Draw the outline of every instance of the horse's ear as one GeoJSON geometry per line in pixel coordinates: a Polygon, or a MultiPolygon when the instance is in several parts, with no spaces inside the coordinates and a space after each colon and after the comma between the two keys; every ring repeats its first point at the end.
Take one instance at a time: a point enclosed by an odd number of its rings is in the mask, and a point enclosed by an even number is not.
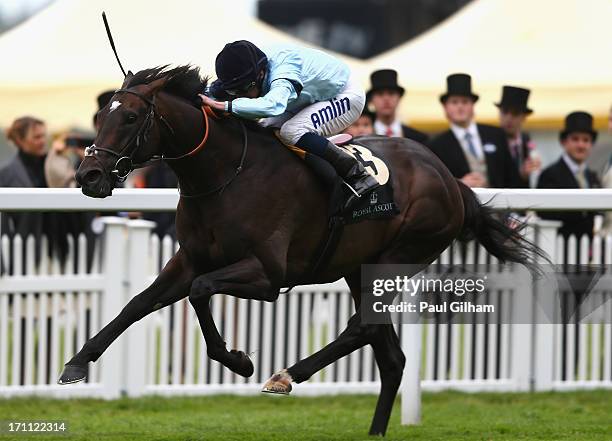
{"type": "Polygon", "coordinates": [[[121,87],[122,89],[127,87],[134,75],[132,71],[130,69],[124,79],[124,81],[121,87]]]}
{"type": "Polygon", "coordinates": [[[148,84],[148,86],[147,95],[152,96],[159,92],[166,84],[169,79],[170,78],[166,76],[155,80],[148,84]]]}

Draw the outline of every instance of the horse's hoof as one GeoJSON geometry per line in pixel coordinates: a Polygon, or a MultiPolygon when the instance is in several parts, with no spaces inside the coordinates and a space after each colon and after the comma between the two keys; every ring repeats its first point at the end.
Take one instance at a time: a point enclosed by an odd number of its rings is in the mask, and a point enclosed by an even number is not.
{"type": "Polygon", "coordinates": [[[262,392],[267,393],[288,395],[292,390],[292,378],[286,369],[283,370],[275,374],[269,379],[267,380],[262,389],[262,392]]]}
{"type": "Polygon", "coordinates": [[[237,374],[247,378],[253,375],[254,371],[254,367],[252,362],[250,358],[247,354],[242,351],[232,350],[228,353],[230,357],[229,362],[226,366],[231,370],[237,374]]]}
{"type": "Polygon", "coordinates": [[[61,385],[77,383],[86,380],[87,376],[87,367],[78,365],[65,365],[64,369],[57,383],[61,385]]]}

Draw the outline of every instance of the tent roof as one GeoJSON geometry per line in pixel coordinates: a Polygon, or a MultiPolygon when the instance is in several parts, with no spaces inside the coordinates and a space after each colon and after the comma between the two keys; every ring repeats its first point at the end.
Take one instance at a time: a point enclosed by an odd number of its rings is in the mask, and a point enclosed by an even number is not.
{"type": "MultiPolygon", "coordinates": [[[[262,46],[281,42],[292,43],[300,41],[249,16],[244,12],[220,6],[218,2],[197,0],[174,0],[172,8],[159,8],[155,2],[140,0],[96,0],[84,2],[79,0],[57,0],[38,14],[0,37],[0,59],[4,60],[0,75],[0,126],[7,126],[14,118],[27,114],[33,114],[47,121],[52,128],[66,128],[70,126],[90,127],[96,106],[96,96],[103,90],[119,88],[123,77],[108,42],[101,16],[101,11],[106,11],[121,60],[125,68],[135,72],[141,69],[170,63],[174,65],[189,63],[200,66],[204,74],[213,74],[215,56],[229,40],[248,39],[262,46]]],[[[359,61],[342,56],[356,70],[364,69],[359,61]]]]}
{"type": "Polygon", "coordinates": [[[476,108],[478,120],[497,120],[497,108],[492,104],[500,99],[502,85],[515,85],[532,89],[529,104],[536,111],[527,119],[532,127],[558,127],[567,113],[580,109],[594,113],[600,127],[605,124],[612,99],[612,58],[608,56],[612,30],[608,23],[612,13],[612,2],[605,0],[513,0],[479,0],[471,3],[442,23],[414,40],[370,60],[372,68],[393,68],[398,70],[400,79],[407,91],[402,101],[401,113],[416,125],[437,126],[443,119],[443,110],[438,99],[446,87],[445,77],[450,73],[463,71],[472,75],[473,90],[481,96],[476,108]]]}
{"type": "MultiPolygon", "coordinates": [[[[531,88],[530,106],[536,111],[528,118],[528,126],[557,129],[568,112],[580,109],[594,113],[599,128],[604,127],[612,97],[612,59],[608,56],[612,30],[607,22],[612,14],[612,3],[607,0],[514,0],[475,0],[450,18],[414,40],[365,62],[343,57],[366,86],[369,72],[378,68],[395,68],[407,92],[401,103],[400,114],[418,128],[435,129],[446,125],[438,97],[445,91],[445,75],[454,72],[466,72],[472,74],[474,91],[481,96],[476,108],[478,121],[496,121],[497,109],[492,103],[498,102],[504,83],[531,88]]],[[[18,116],[33,114],[46,120],[52,128],[90,127],[97,93],[120,86],[122,76],[107,39],[100,13],[107,12],[121,59],[126,69],[137,70],[158,65],[192,63],[201,67],[203,73],[212,73],[215,56],[227,41],[248,38],[263,46],[277,42],[303,43],[239,11],[210,0],[174,0],[172,8],[158,9],[155,3],[142,0],[57,0],[43,11],[0,37],[0,59],[4,60],[0,75],[0,126],[5,126],[18,116]]]]}

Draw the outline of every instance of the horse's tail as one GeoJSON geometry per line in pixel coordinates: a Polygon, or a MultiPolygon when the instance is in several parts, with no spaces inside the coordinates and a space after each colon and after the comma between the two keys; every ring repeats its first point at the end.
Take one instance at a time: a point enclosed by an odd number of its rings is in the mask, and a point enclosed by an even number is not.
{"type": "Polygon", "coordinates": [[[480,203],[475,193],[461,181],[457,180],[464,205],[464,223],[458,239],[463,243],[476,238],[485,248],[489,252],[502,262],[515,262],[524,265],[533,273],[541,273],[541,269],[538,263],[538,256],[550,263],[549,258],[543,250],[522,235],[521,231],[526,227],[525,223],[515,221],[516,226],[509,226],[506,222],[508,216],[500,216],[490,207],[480,203]]]}

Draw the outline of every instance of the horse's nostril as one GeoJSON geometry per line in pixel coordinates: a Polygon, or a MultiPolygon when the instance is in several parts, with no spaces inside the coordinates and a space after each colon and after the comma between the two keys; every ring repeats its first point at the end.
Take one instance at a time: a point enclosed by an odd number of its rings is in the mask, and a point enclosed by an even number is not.
{"type": "Polygon", "coordinates": [[[79,180],[82,185],[90,185],[94,184],[99,181],[102,175],[102,173],[98,170],[90,170],[83,176],[79,180]]]}

